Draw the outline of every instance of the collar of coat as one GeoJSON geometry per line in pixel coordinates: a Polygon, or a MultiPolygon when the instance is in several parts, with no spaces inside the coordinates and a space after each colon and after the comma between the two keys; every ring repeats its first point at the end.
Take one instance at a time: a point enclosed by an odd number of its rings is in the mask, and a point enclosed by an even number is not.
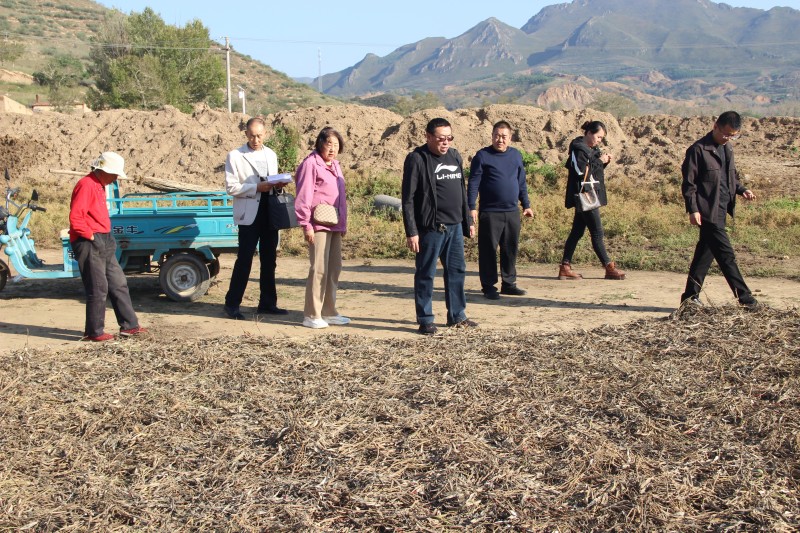
{"type": "MultiPolygon", "coordinates": [[[[714,140],[713,136],[713,132],[709,132],[707,135],[700,140],[700,144],[703,150],[705,150],[713,154],[713,156],[719,159],[719,154],[718,156],[717,150],[719,146],[714,140]]],[[[732,148],[729,143],[725,143],[727,144],[723,145],[726,156],[729,160],[732,153],[732,148]]]]}

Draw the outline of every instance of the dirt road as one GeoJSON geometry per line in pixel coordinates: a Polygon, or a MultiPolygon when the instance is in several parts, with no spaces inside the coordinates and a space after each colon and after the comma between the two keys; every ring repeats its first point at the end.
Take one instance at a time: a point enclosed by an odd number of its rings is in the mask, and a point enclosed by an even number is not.
{"type": "MultiPolygon", "coordinates": [[[[187,337],[231,335],[256,335],[307,338],[332,333],[361,335],[374,338],[409,337],[416,335],[412,288],[414,265],[409,261],[385,260],[354,260],[345,262],[339,295],[340,311],[353,319],[352,325],[312,331],[301,326],[305,282],[308,266],[306,258],[279,258],[277,273],[280,305],[290,310],[288,317],[254,316],[257,295],[258,263],[256,258],[242,311],[252,320],[232,321],[222,315],[222,304],[229,280],[234,256],[222,255],[222,272],[205,297],[194,303],[176,303],[161,295],[156,274],[129,277],[133,302],[142,324],[167,342],[187,337]]],[[[468,264],[467,288],[468,316],[485,328],[546,332],[591,328],[603,324],[622,324],[646,317],[667,317],[675,308],[685,280],[685,274],[653,272],[630,272],[626,281],[604,281],[602,269],[596,265],[575,265],[586,279],[579,282],[558,281],[555,277],[556,268],[551,265],[520,266],[518,284],[529,291],[525,297],[503,297],[497,301],[489,301],[481,295],[476,264],[468,264]]],[[[54,281],[28,280],[8,284],[0,294],[0,353],[31,347],[79,348],[84,318],[83,290],[79,279],[54,281]]],[[[796,307],[800,301],[800,283],[778,278],[747,278],[760,301],[777,308],[796,307]]],[[[718,305],[733,303],[729,290],[722,276],[710,276],[706,284],[705,300],[718,305]]],[[[434,308],[440,327],[446,321],[440,274],[436,284],[434,308]]],[[[107,331],[117,333],[113,312],[109,306],[106,319],[107,331]]],[[[58,262],[57,253],[45,252],[40,255],[52,262],[58,262]]]]}

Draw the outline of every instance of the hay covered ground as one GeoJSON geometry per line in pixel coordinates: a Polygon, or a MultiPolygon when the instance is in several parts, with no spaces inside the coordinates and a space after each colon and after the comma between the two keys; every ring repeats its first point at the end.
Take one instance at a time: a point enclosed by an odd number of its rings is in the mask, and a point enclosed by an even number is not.
{"type": "Polygon", "coordinates": [[[546,335],[510,332],[450,331],[438,337],[402,340],[331,334],[310,339],[274,339],[252,336],[194,340],[142,338],[66,351],[18,350],[0,358],[0,529],[182,531],[346,530],[417,531],[508,529],[523,531],[585,531],[598,530],[796,531],[800,523],[800,312],[766,308],[755,312],[724,306],[685,311],[668,319],[651,319],[589,331],[546,335]]]}

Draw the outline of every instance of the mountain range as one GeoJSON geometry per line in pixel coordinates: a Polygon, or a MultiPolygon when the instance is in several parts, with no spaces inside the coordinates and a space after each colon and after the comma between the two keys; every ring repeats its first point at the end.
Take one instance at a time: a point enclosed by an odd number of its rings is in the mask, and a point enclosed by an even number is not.
{"type": "Polygon", "coordinates": [[[710,106],[732,102],[756,106],[773,106],[800,101],[800,11],[786,7],[768,9],[738,8],[705,0],[577,0],[545,7],[520,28],[514,28],[492,17],[454,38],[431,37],[401,47],[382,58],[371,53],[354,66],[312,82],[327,94],[346,97],[392,93],[435,92],[449,107],[480,104],[490,100],[542,104],[542,97],[549,93],[582,106],[602,93],[616,93],[635,100],[644,110],[650,107],[663,109],[664,105],[710,106]]]}

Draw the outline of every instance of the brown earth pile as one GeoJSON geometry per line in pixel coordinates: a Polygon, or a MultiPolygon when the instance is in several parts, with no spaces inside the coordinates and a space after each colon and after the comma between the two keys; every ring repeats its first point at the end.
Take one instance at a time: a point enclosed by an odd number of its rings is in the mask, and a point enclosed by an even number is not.
{"type": "MultiPolygon", "coordinates": [[[[433,116],[442,116],[451,121],[456,139],[454,144],[468,162],[476,151],[489,143],[491,125],[501,119],[510,121],[517,129],[516,147],[539,155],[548,163],[558,165],[564,160],[569,141],[579,134],[579,126],[588,119],[600,119],[608,125],[608,150],[616,156],[618,164],[609,171],[610,177],[655,180],[677,174],[686,146],[710,130],[713,117],[644,116],[617,121],[611,115],[590,110],[549,112],[530,106],[494,105],[483,108],[448,111],[443,109],[425,110],[405,118],[384,109],[358,106],[320,107],[281,112],[265,117],[272,126],[280,124],[297,128],[305,145],[300,155],[310,148],[317,133],[324,125],[333,125],[344,134],[347,146],[341,158],[346,169],[373,171],[383,170],[400,175],[405,154],[424,141],[424,125],[433,116]]],[[[153,112],[122,110],[95,112],[84,115],[53,114],[26,116],[0,113],[0,167],[9,167],[15,180],[34,186],[66,182],[69,178],[50,176],[49,169],[85,170],[92,159],[103,150],[116,150],[126,158],[130,175],[221,186],[223,162],[228,151],[244,143],[243,126],[247,116],[200,107],[190,115],[169,107],[153,112]]],[[[800,163],[800,118],[747,118],[743,130],[745,135],[736,142],[739,167],[753,187],[780,188],[797,174],[800,163]]]]}

